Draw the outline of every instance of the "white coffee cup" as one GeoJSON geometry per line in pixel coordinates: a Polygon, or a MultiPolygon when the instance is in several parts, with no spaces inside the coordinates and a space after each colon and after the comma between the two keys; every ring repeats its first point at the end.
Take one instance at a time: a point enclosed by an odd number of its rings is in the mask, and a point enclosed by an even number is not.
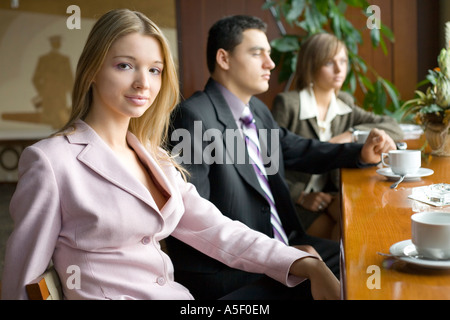
{"type": "Polygon", "coordinates": [[[364,144],[368,137],[370,133],[370,131],[355,130],[352,134],[353,143],[354,142],[364,144]]]}
{"type": "Polygon", "coordinates": [[[415,246],[418,254],[426,258],[437,259],[450,259],[450,212],[431,211],[429,212],[422,212],[414,214],[411,217],[412,242],[415,246]]]}
{"type": "Polygon", "coordinates": [[[381,157],[383,165],[390,167],[393,173],[399,175],[415,174],[421,166],[421,150],[392,150],[388,153],[382,153],[382,157],[381,157]]]}

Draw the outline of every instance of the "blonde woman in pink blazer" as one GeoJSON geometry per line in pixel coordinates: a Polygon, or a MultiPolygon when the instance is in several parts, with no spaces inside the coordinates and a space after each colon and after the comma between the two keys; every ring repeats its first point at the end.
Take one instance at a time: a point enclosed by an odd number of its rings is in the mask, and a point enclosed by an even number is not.
{"type": "Polygon", "coordinates": [[[173,267],[170,258],[161,250],[160,241],[171,235],[229,266],[252,272],[264,273],[288,286],[295,286],[308,277],[311,281],[311,292],[315,299],[339,298],[339,282],[314,252],[309,253],[283,244],[224,216],[209,202],[200,197],[194,187],[183,179],[182,171],[160,146],[166,134],[170,113],[178,101],[178,81],[175,68],[166,40],[157,26],[141,13],[124,10],[113,10],[101,17],[91,31],[78,64],[73,95],[73,108],[70,120],[58,133],[25,149],[20,160],[20,178],[9,208],[16,225],[7,245],[2,287],[3,299],[27,299],[25,285],[44,272],[52,259],[63,286],[65,299],[193,299],[187,288],[174,281],[173,267]]]}

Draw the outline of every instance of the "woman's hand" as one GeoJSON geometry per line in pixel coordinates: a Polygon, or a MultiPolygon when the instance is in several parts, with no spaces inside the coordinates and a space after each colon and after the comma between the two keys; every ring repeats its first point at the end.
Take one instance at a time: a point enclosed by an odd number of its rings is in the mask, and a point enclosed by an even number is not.
{"type": "Polygon", "coordinates": [[[326,209],[332,202],[334,198],[331,194],[326,193],[322,192],[313,192],[309,193],[302,193],[296,203],[300,205],[304,208],[310,211],[315,212],[320,212],[326,209]]]}
{"type": "Polygon", "coordinates": [[[311,281],[311,291],[312,295],[315,300],[336,300],[340,299],[340,282],[334,275],[324,262],[316,258],[310,257],[305,257],[294,262],[291,267],[290,273],[296,276],[307,278],[311,281]]]}

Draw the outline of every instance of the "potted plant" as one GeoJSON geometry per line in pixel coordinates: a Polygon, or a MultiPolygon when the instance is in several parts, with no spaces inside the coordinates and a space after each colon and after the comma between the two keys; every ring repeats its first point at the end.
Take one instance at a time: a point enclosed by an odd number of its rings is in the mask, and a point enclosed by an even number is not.
{"type": "MultiPolygon", "coordinates": [[[[346,13],[348,7],[358,8],[364,17],[368,16],[369,1],[365,0],[341,0],[337,1],[325,0],[267,0],[263,8],[270,9],[277,21],[282,25],[282,21],[287,22],[296,31],[291,34],[287,33],[283,26],[280,30],[282,36],[271,41],[272,57],[279,68],[279,82],[287,82],[285,89],[289,89],[296,67],[297,54],[304,40],[315,33],[326,32],[331,32],[344,42],[348,48],[349,62],[349,71],[342,89],[353,94],[359,85],[365,97],[361,107],[372,111],[377,114],[387,114],[398,120],[401,119],[399,94],[397,88],[389,81],[380,76],[372,67],[365,62],[358,52],[359,47],[362,43],[362,30],[358,30],[347,18],[346,13]],[[367,74],[368,70],[372,74],[374,81],[370,80],[367,74]]],[[[394,36],[391,30],[380,21],[379,27],[370,29],[370,37],[373,48],[380,47],[386,55],[387,49],[386,41],[394,42],[394,36]]]]}
{"type": "Polygon", "coordinates": [[[402,105],[401,109],[405,111],[404,116],[413,115],[415,122],[423,126],[426,139],[433,155],[444,156],[450,156],[450,61],[450,22],[447,22],[445,27],[446,41],[446,47],[442,49],[438,57],[438,67],[433,70],[429,70],[428,74],[425,80],[419,83],[418,86],[429,84],[425,92],[418,90],[415,91],[416,97],[407,101],[402,105]]]}

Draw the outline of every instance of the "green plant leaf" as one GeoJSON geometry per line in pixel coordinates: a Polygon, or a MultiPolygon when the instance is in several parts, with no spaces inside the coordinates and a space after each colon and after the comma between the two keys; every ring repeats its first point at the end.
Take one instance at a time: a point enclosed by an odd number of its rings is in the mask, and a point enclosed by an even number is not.
{"type": "Polygon", "coordinates": [[[296,36],[290,35],[286,35],[280,38],[277,38],[271,41],[271,46],[280,52],[285,52],[298,51],[300,47],[299,46],[298,37],[296,36]]]}
{"type": "Polygon", "coordinates": [[[374,48],[379,46],[380,42],[380,30],[376,28],[372,28],[374,29],[371,29],[370,33],[372,44],[372,45],[374,48]]]}
{"type": "Polygon", "coordinates": [[[349,84],[351,92],[355,92],[356,90],[357,83],[356,78],[356,76],[354,72],[352,72],[349,77],[349,84]]]}
{"type": "Polygon", "coordinates": [[[430,80],[429,79],[425,79],[421,81],[415,86],[418,88],[422,86],[430,83],[430,80]]]}
{"type": "Polygon", "coordinates": [[[350,6],[360,8],[366,8],[368,5],[367,1],[363,0],[344,0],[344,2],[350,6]]]}
{"type": "Polygon", "coordinates": [[[392,83],[386,79],[379,77],[378,80],[382,85],[388,94],[391,100],[394,107],[394,110],[396,110],[400,108],[400,105],[398,97],[399,95],[398,91],[392,83]]]}
{"type": "MultiPolygon", "coordinates": [[[[297,55],[301,38],[320,32],[332,32],[346,44],[348,50],[349,66],[349,71],[342,90],[354,93],[359,86],[365,94],[363,105],[365,109],[380,114],[391,114],[395,115],[408,112],[416,107],[412,103],[404,108],[400,104],[398,91],[392,83],[379,76],[377,72],[366,63],[359,54],[359,45],[363,44],[362,31],[354,27],[345,14],[348,7],[360,8],[362,17],[367,18],[366,8],[371,4],[366,0],[267,0],[263,7],[267,9],[274,8],[271,12],[278,21],[284,20],[294,27],[299,27],[301,35],[286,35],[272,41],[272,57],[280,71],[279,81],[283,82],[289,79],[295,71],[297,55]],[[367,74],[369,70],[376,80],[372,82],[367,74]]],[[[394,42],[394,34],[387,26],[381,23],[381,28],[370,30],[370,38],[373,47],[381,48],[384,54],[388,53],[387,41],[394,42]]],[[[434,74],[429,74],[429,78],[437,79],[434,74]]]]}
{"type": "Polygon", "coordinates": [[[374,91],[374,87],[372,83],[369,78],[362,74],[358,74],[358,78],[365,90],[362,91],[374,91]]]}
{"type": "Polygon", "coordinates": [[[342,34],[340,26],[341,26],[340,15],[338,11],[337,13],[337,7],[335,7],[331,10],[330,17],[331,15],[332,29],[337,38],[342,39],[342,34]]]}
{"type": "Polygon", "coordinates": [[[424,106],[424,107],[420,109],[421,113],[430,113],[441,112],[444,110],[441,107],[436,104],[430,104],[432,105],[424,106]]]}
{"type": "Polygon", "coordinates": [[[381,34],[389,40],[389,41],[394,42],[395,42],[395,37],[393,33],[387,26],[382,23],[381,24],[381,34]]]}
{"type": "Polygon", "coordinates": [[[267,2],[263,3],[262,8],[263,10],[267,10],[273,7],[275,7],[279,4],[275,1],[265,1],[267,2]]]}
{"type": "Polygon", "coordinates": [[[290,10],[287,11],[285,17],[287,22],[289,22],[291,24],[301,16],[305,7],[305,1],[303,0],[293,0],[291,5],[290,10]]]}

